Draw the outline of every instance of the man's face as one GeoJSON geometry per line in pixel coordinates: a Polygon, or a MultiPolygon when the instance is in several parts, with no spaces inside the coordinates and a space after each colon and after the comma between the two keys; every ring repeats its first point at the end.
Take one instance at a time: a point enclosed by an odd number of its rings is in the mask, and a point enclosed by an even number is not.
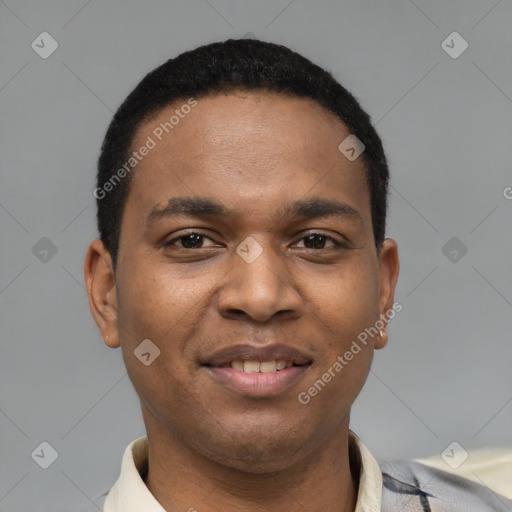
{"type": "Polygon", "coordinates": [[[145,144],[149,135],[157,144],[136,167],[123,216],[116,279],[117,323],[125,364],[140,399],[148,433],[157,432],[215,461],[245,470],[281,467],[317,450],[325,439],[348,426],[350,408],[367,378],[377,338],[369,341],[306,405],[298,400],[350,347],[353,341],[393,303],[394,278],[388,268],[388,255],[379,263],[373,237],[369,193],[365,182],[362,156],[350,162],[337,148],[350,132],[337,118],[312,101],[267,93],[234,93],[200,98],[196,106],[159,142],[153,131],[170,118],[181,103],[165,109],[139,128],[133,149],[145,144]],[[143,364],[133,351],[148,338],[161,352],[150,365],[143,364]]]}

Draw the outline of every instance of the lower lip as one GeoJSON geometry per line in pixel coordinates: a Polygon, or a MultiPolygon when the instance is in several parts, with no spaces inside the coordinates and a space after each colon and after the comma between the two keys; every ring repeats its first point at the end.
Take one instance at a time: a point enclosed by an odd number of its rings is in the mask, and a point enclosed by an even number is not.
{"type": "Polygon", "coordinates": [[[227,367],[203,367],[215,378],[233,389],[240,394],[252,397],[263,397],[274,396],[282,392],[297,382],[302,376],[310,365],[304,365],[302,366],[294,366],[273,372],[265,373],[260,372],[256,373],[247,373],[227,367]]]}

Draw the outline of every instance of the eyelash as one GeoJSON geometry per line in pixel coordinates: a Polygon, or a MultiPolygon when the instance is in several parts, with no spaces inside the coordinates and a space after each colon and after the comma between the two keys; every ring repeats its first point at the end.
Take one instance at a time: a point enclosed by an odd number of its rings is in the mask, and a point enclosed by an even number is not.
{"type": "MultiPolygon", "coordinates": [[[[331,248],[341,249],[345,249],[348,247],[334,238],[328,235],[326,235],[320,232],[312,232],[305,235],[299,239],[299,241],[303,240],[309,236],[313,236],[315,235],[324,238],[328,241],[331,241],[335,246],[331,248]]],[[[190,231],[192,232],[185,233],[164,243],[164,247],[173,246],[175,242],[192,235],[197,235],[201,237],[206,238],[213,241],[208,235],[199,231],[190,231]]],[[[203,247],[195,248],[187,248],[180,246],[176,246],[181,249],[188,250],[198,250],[203,249],[203,247]]],[[[315,251],[321,250],[326,248],[320,249],[309,249],[315,251]]]]}

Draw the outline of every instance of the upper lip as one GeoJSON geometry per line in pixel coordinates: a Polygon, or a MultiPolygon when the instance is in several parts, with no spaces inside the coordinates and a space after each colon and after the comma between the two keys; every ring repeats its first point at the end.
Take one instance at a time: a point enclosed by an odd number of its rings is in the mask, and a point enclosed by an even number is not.
{"type": "Polygon", "coordinates": [[[235,360],[252,361],[258,361],[262,362],[282,359],[293,363],[297,365],[305,365],[313,361],[300,351],[291,347],[280,344],[270,344],[262,346],[257,346],[246,344],[239,344],[219,350],[202,361],[202,365],[217,366],[221,366],[229,363],[235,360]]]}

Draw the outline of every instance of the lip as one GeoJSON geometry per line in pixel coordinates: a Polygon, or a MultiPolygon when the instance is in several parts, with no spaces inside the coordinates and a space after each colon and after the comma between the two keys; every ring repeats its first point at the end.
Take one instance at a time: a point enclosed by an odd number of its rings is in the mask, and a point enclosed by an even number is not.
{"type": "Polygon", "coordinates": [[[227,386],[239,394],[251,397],[269,397],[276,396],[295,384],[303,375],[310,365],[306,364],[301,366],[295,366],[274,372],[266,373],[247,373],[228,367],[216,367],[202,366],[213,378],[227,386]]]}
{"type": "Polygon", "coordinates": [[[218,351],[204,361],[201,366],[214,379],[239,394],[250,397],[271,397],[280,394],[300,380],[313,361],[299,350],[283,345],[274,344],[265,346],[237,345],[218,351]],[[227,366],[232,360],[268,361],[282,359],[297,365],[273,372],[246,373],[227,366]]]}
{"type": "Polygon", "coordinates": [[[228,347],[218,351],[201,361],[201,364],[213,367],[218,367],[229,363],[234,360],[268,361],[280,359],[284,359],[298,365],[305,365],[313,361],[299,350],[282,344],[277,344],[258,346],[243,344],[228,347]]]}

